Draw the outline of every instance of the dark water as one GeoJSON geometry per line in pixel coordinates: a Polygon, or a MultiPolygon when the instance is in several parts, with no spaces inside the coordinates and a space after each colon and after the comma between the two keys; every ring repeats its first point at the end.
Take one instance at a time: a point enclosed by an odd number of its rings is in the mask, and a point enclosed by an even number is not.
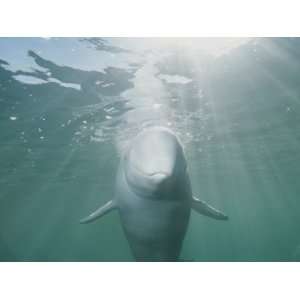
{"type": "Polygon", "coordinates": [[[0,261],[133,261],[116,212],[108,215],[97,222],[87,225],[80,225],[78,220],[112,197],[116,170],[120,153],[128,141],[142,128],[158,124],[170,127],[184,143],[194,194],[226,212],[231,219],[227,222],[220,222],[192,213],[189,227],[183,246],[181,258],[185,260],[206,261],[300,261],[300,67],[300,38],[230,39],[111,39],[53,38],[49,39],[27,38],[0,38],[0,261]]]}

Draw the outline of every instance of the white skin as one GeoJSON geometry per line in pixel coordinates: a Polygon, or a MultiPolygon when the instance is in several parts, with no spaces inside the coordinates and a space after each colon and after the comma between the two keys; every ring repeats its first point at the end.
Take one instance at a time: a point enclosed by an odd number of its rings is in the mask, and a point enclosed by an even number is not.
{"type": "Polygon", "coordinates": [[[116,179],[115,198],[83,220],[82,223],[90,222],[103,215],[114,208],[118,209],[124,231],[136,261],[174,261],[178,259],[190,216],[191,207],[203,214],[216,219],[228,219],[224,214],[192,196],[191,186],[182,147],[174,134],[165,128],[157,127],[144,131],[136,137],[121,160],[116,179]]]}

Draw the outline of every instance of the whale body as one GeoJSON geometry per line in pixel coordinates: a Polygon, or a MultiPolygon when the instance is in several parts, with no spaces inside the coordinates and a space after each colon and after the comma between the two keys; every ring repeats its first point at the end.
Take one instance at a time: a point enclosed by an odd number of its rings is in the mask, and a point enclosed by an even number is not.
{"type": "Polygon", "coordinates": [[[145,130],[136,136],[121,158],[116,178],[114,198],[87,217],[81,220],[81,223],[89,223],[115,209],[119,212],[121,223],[134,257],[138,261],[178,261],[182,245],[189,221],[191,208],[199,213],[220,220],[228,220],[227,216],[218,210],[193,196],[185,158],[183,148],[176,136],[168,129],[161,127],[155,127],[145,130]]]}

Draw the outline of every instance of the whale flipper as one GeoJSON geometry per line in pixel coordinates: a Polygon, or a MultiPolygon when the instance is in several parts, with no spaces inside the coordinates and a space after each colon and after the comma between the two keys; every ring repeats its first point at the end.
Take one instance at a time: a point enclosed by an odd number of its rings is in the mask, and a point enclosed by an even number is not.
{"type": "Polygon", "coordinates": [[[80,223],[89,223],[93,221],[106,214],[117,207],[114,200],[111,200],[99,208],[91,214],[88,216],[80,220],[80,223]]]}
{"type": "Polygon", "coordinates": [[[224,214],[220,211],[214,208],[205,202],[200,200],[197,198],[193,196],[192,201],[192,208],[199,213],[212,218],[220,220],[228,220],[228,216],[224,214]]]}

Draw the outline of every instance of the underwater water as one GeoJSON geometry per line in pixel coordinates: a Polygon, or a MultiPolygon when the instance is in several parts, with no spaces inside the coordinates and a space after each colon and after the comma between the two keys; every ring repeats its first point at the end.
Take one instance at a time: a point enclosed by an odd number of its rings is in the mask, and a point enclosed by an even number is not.
{"type": "Polygon", "coordinates": [[[180,139],[184,147],[194,195],[227,213],[230,219],[223,223],[192,212],[181,254],[181,260],[204,261],[300,261],[300,38],[185,39],[97,38],[0,38],[0,261],[134,261],[120,223],[118,213],[114,212],[89,225],[80,225],[79,220],[113,197],[115,176],[121,152],[141,129],[156,125],[161,125],[172,129],[180,139]]]}

